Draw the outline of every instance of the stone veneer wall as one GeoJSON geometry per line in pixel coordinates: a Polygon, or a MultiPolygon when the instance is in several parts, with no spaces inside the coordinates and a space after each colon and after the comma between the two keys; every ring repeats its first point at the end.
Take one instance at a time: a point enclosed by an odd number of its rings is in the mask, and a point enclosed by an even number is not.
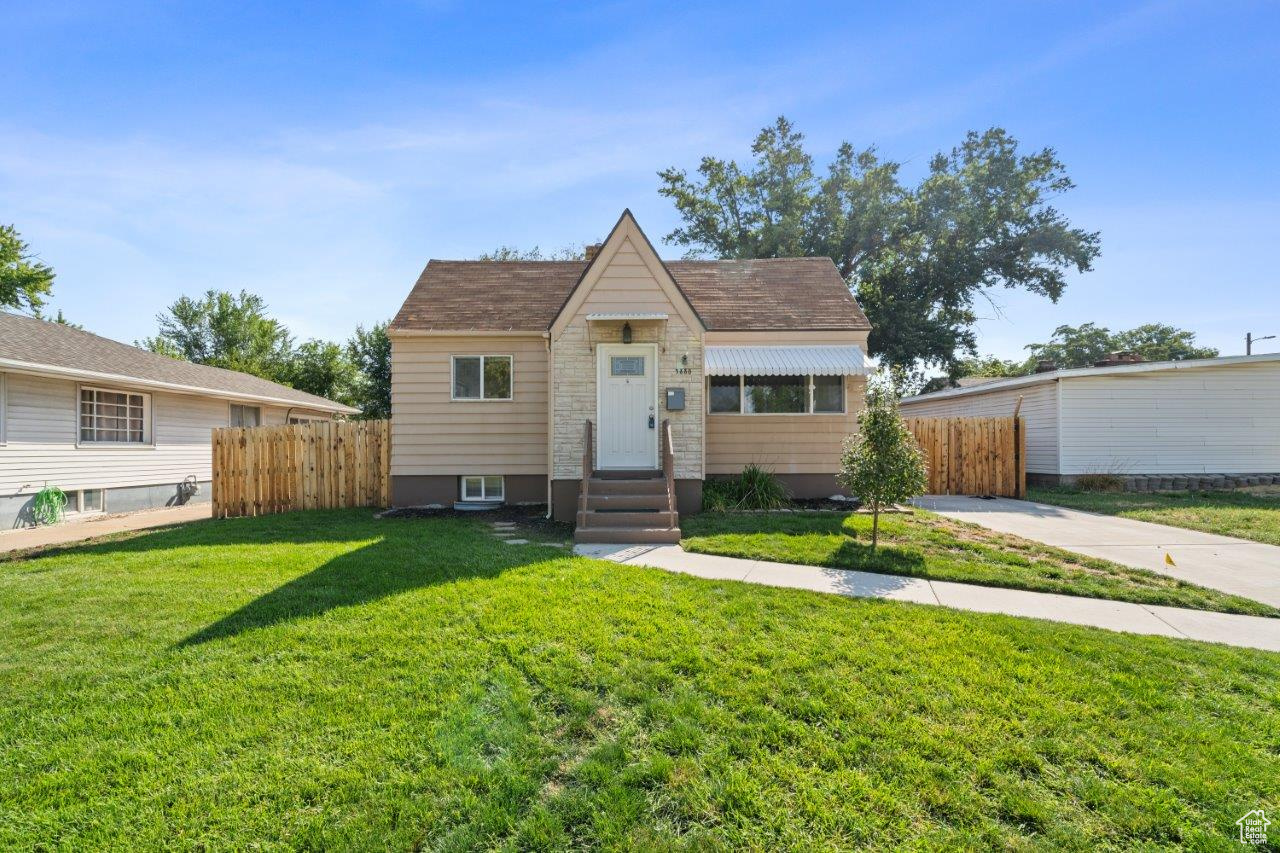
{"type": "MultiPolygon", "coordinates": [[[[658,343],[658,420],[671,419],[677,478],[702,480],[703,476],[703,346],[700,336],[686,325],[677,313],[665,321],[632,321],[633,343],[658,343]],[[685,389],[685,409],[681,412],[668,412],[665,408],[665,388],[680,387],[685,389]],[[681,357],[687,354],[688,364],[681,364],[681,357]]],[[[597,368],[595,344],[621,343],[621,322],[600,322],[589,324],[581,314],[569,324],[561,337],[552,342],[553,424],[553,479],[577,479],[581,477],[584,421],[589,418],[598,423],[596,408],[596,386],[597,368]]]]}

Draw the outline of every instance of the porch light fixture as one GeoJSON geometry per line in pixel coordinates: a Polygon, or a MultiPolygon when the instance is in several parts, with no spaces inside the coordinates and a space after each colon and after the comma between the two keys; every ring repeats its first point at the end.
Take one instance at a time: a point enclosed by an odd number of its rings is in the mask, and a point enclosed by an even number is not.
{"type": "Polygon", "coordinates": [[[628,321],[622,327],[622,344],[628,344],[632,343],[632,329],[628,321]]]}

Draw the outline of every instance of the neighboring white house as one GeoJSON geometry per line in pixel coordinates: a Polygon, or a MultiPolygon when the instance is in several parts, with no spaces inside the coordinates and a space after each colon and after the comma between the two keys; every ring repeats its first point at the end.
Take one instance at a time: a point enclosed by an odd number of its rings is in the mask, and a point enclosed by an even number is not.
{"type": "Polygon", "coordinates": [[[58,486],[68,494],[68,517],[97,512],[120,512],[208,499],[211,474],[211,430],[218,427],[275,424],[358,413],[356,409],[247,374],[171,359],[63,325],[0,312],[0,529],[29,524],[31,497],[46,485],[58,486]]]}
{"type": "Polygon", "coordinates": [[[1113,473],[1129,477],[1211,474],[1236,475],[1280,472],[1280,353],[1197,360],[1137,363],[1050,371],[1022,377],[992,380],[904,399],[900,407],[904,416],[1010,416],[1020,398],[1026,429],[1028,480],[1039,483],[1069,482],[1082,473],[1113,473]]]}

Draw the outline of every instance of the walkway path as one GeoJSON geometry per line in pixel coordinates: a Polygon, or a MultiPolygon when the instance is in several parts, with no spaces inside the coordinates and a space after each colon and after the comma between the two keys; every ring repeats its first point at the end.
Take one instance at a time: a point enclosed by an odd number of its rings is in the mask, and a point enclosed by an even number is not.
{"type": "Polygon", "coordinates": [[[65,522],[53,526],[0,531],[0,553],[11,551],[62,545],[115,533],[137,530],[210,518],[211,514],[211,502],[202,502],[179,507],[140,511],[126,514],[108,515],[89,520],[65,522]]]}
{"type": "Polygon", "coordinates": [[[1280,547],[1241,539],[1027,501],[1001,498],[988,500],[961,496],[924,496],[914,503],[944,516],[1079,553],[1146,570],[1280,607],[1280,547]],[[1168,565],[1165,556],[1170,555],[1175,565],[1168,565]]]}
{"type": "Polygon", "coordinates": [[[743,559],[686,552],[678,546],[577,545],[574,552],[583,555],[688,574],[707,579],[728,580],[859,597],[878,598],[952,607],[956,609],[1037,618],[1126,632],[1199,640],[1280,652],[1280,619],[1215,613],[1194,610],[998,588],[848,570],[743,559]]]}

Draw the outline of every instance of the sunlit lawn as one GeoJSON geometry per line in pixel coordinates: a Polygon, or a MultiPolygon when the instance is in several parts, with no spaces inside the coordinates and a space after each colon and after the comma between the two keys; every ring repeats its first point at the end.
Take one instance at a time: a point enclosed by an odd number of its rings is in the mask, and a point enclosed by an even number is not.
{"type": "Polygon", "coordinates": [[[1229,847],[1240,814],[1280,801],[1280,655],[936,608],[718,582],[569,556],[559,548],[499,544],[474,520],[372,520],[365,510],[198,523],[0,567],[0,849],[308,849],[822,848],[1229,847]]]}
{"type": "Polygon", "coordinates": [[[1273,607],[1164,576],[1077,554],[918,510],[914,515],[881,515],[879,550],[870,549],[871,519],[869,515],[833,513],[705,513],[682,520],[685,550],[753,559],[832,567],[984,585],[1216,611],[1271,616],[1280,615],[1273,607]]]}
{"type": "Polygon", "coordinates": [[[1032,489],[1027,493],[1030,500],[1094,512],[1254,540],[1280,546],[1280,490],[1192,492],[1146,493],[1111,493],[1083,492],[1063,488],[1059,489],[1032,489]]]}

